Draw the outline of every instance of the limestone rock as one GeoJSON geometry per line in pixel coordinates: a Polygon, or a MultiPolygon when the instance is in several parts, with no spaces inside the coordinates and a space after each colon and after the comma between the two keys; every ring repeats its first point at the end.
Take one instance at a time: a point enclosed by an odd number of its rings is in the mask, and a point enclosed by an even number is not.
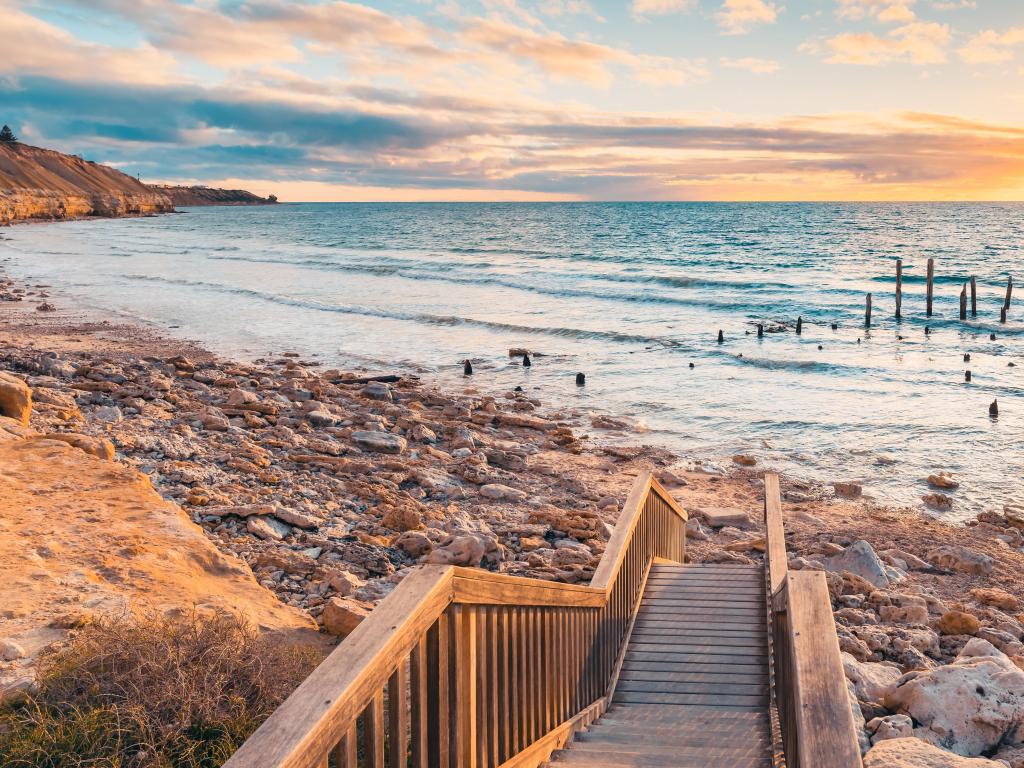
{"type": "Polygon", "coordinates": [[[11,418],[26,426],[29,424],[32,407],[32,397],[31,390],[23,380],[13,375],[0,371],[0,416],[11,418]]]}
{"type": "Polygon", "coordinates": [[[737,454],[732,457],[733,462],[741,466],[750,467],[755,466],[757,462],[756,458],[750,455],[742,454],[737,454]]]}
{"type": "Polygon", "coordinates": [[[844,670],[847,678],[854,686],[854,690],[858,700],[866,702],[881,702],[894,687],[903,674],[899,669],[886,664],[871,662],[860,662],[847,652],[842,654],[844,670]]]}
{"type": "Polygon", "coordinates": [[[450,537],[442,542],[440,546],[432,551],[425,561],[427,563],[474,567],[480,565],[485,555],[497,549],[497,543],[494,539],[483,534],[458,534],[450,537]]]}
{"type": "Polygon", "coordinates": [[[370,610],[362,603],[353,599],[333,597],[325,603],[322,617],[324,629],[330,634],[343,637],[349,634],[370,614],[370,610]]]}
{"type": "Polygon", "coordinates": [[[246,525],[247,530],[261,539],[279,541],[284,539],[284,537],[291,533],[291,529],[288,525],[273,518],[258,516],[248,517],[246,525]]]}
{"type": "Polygon", "coordinates": [[[918,738],[964,756],[975,756],[988,753],[1003,743],[1020,743],[1024,728],[1024,673],[1007,657],[986,641],[975,638],[968,642],[954,662],[928,671],[907,673],[886,697],[884,703],[887,708],[911,716],[919,725],[915,732],[918,738]]]}
{"type": "Polygon", "coordinates": [[[377,400],[388,401],[393,401],[392,389],[385,382],[370,382],[362,389],[362,394],[366,397],[377,400]]]}
{"type": "Polygon", "coordinates": [[[951,610],[944,614],[939,620],[938,626],[943,635],[975,635],[982,626],[978,618],[966,612],[955,610],[951,610]]]}
{"type": "Polygon", "coordinates": [[[501,484],[485,484],[480,489],[480,494],[487,498],[495,500],[521,501],[527,497],[526,493],[517,489],[501,484]]]}
{"type": "Polygon", "coordinates": [[[365,580],[348,571],[338,569],[331,572],[326,579],[328,587],[334,590],[342,597],[349,597],[357,590],[365,586],[366,582],[365,580]]]}
{"type": "Polygon", "coordinates": [[[13,661],[25,657],[26,653],[23,647],[14,641],[0,637],[0,660],[9,661],[13,661]]]}
{"type": "Polygon", "coordinates": [[[862,496],[862,486],[858,484],[850,482],[837,482],[833,484],[833,489],[836,495],[847,498],[856,498],[862,496]]]}
{"type": "Polygon", "coordinates": [[[872,734],[871,739],[872,745],[884,740],[913,737],[913,720],[906,715],[896,714],[873,718],[867,725],[867,729],[872,734]]]}
{"type": "Polygon", "coordinates": [[[77,433],[49,433],[42,436],[42,439],[55,440],[65,442],[86,453],[111,462],[115,455],[115,450],[112,442],[104,438],[94,437],[77,433]]]}
{"type": "Polygon", "coordinates": [[[983,758],[970,758],[947,752],[919,739],[911,737],[881,740],[864,756],[864,768],[996,768],[993,762],[983,758]]]}
{"type": "Polygon", "coordinates": [[[928,553],[927,558],[932,564],[938,567],[972,574],[985,575],[990,574],[994,566],[993,560],[990,556],[961,546],[947,545],[936,548],[928,553]]]}
{"type": "Polygon", "coordinates": [[[282,507],[276,507],[272,515],[283,523],[306,529],[316,529],[322,524],[322,520],[314,516],[288,508],[282,507]]]}
{"type": "Polygon", "coordinates": [[[947,490],[959,488],[960,483],[953,478],[950,472],[939,472],[927,477],[928,484],[936,488],[947,490]]]}
{"type": "Polygon", "coordinates": [[[394,546],[405,552],[412,558],[418,558],[431,552],[434,545],[430,538],[423,533],[410,530],[402,533],[395,539],[394,546]]]}
{"type": "Polygon", "coordinates": [[[407,447],[407,442],[404,438],[387,432],[369,431],[357,431],[352,433],[352,440],[359,448],[369,451],[395,455],[404,453],[407,447]]]}
{"type": "Polygon", "coordinates": [[[1021,605],[1020,601],[1017,597],[1002,589],[996,588],[978,588],[971,590],[970,594],[974,599],[983,604],[993,606],[1005,611],[1017,612],[1021,609],[1021,605]]]}
{"type": "Polygon", "coordinates": [[[751,521],[747,513],[740,509],[734,508],[703,507],[697,511],[708,525],[713,528],[718,529],[728,526],[744,529],[751,527],[751,521]]]}
{"type": "Polygon", "coordinates": [[[904,576],[894,569],[883,564],[871,546],[865,540],[859,540],[845,549],[842,553],[831,557],[824,561],[826,569],[840,573],[849,572],[864,579],[876,587],[885,588],[891,583],[899,580],[904,576]]]}

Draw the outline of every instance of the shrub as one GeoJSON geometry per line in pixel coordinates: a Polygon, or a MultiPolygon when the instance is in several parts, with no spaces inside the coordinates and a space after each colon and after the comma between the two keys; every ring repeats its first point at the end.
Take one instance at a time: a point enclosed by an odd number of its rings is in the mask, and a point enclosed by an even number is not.
{"type": "Polygon", "coordinates": [[[0,707],[0,753],[4,768],[209,768],[221,765],[311,671],[322,657],[316,649],[263,637],[238,618],[223,615],[209,618],[194,615],[181,619],[107,619],[82,629],[65,648],[41,660],[37,690],[21,702],[0,707]]]}

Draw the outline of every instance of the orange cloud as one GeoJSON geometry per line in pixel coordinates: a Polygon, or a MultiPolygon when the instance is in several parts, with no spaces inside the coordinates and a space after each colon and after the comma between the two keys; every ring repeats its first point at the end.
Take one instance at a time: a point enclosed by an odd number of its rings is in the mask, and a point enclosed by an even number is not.
{"type": "Polygon", "coordinates": [[[773,23],[781,10],[780,6],[770,0],[724,0],[720,10],[716,15],[719,24],[726,34],[745,34],[756,25],[773,23]]]}
{"type": "MultiPolygon", "coordinates": [[[[884,37],[871,33],[845,33],[825,40],[825,46],[831,54],[827,60],[832,63],[876,66],[902,60],[918,65],[936,64],[946,61],[946,49],[953,37],[949,25],[917,21],[891,30],[884,37]]],[[[801,46],[805,50],[817,53],[822,49],[816,42],[801,46]]]]}
{"type": "Polygon", "coordinates": [[[962,61],[972,64],[997,63],[1011,61],[1016,57],[1016,48],[1024,45],[1024,27],[1014,27],[1002,32],[994,30],[985,30],[971,37],[965,45],[957,50],[962,61]]]}

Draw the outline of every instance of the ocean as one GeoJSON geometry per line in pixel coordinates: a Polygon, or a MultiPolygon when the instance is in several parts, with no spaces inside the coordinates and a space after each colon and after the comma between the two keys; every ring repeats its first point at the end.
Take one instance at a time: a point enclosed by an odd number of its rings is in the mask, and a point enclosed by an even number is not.
{"type": "Polygon", "coordinates": [[[88,307],[151,323],[226,355],[253,358],[290,349],[333,366],[415,371],[448,386],[463,386],[462,361],[473,360],[472,386],[489,393],[522,386],[552,408],[624,418],[636,426],[627,440],[657,443],[724,468],[735,453],[753,454],[760,463],[807,480],[862,482],[865,494],[887,504],[920,507],[929,473],[951,471],[960,481],[948,519],[965,519],[982,510],[1024,503],[1024,293],[1014,298],[1006,325],[998,322],[1008,274],[1024,279],[1024,204],[849,204],[551,203],[547,204],[310,204],[186,209],[181,215],[12,227],[1,234],[0,263],[13,277],[51,285],[88,307]],[[958,315],[960,286],[973,275],[978,281],[978,316],[962,323],[958,315]],[[934,316],[925,317],[925,270],[929,256],[936,262],[934,316]],[[904,263],[903,321],[894,318],[895,261],[904,263]],[[506,354],[512,346],[535,352],[530,369],[506,354]],[[873,294],[873,326],[864,328],[865,294],[873,294]],[[987,415],[992,400],[999,400],[999,419],[987,415]],[[586,373],[586,386],[576,387],[576,372],[586,373]]]}

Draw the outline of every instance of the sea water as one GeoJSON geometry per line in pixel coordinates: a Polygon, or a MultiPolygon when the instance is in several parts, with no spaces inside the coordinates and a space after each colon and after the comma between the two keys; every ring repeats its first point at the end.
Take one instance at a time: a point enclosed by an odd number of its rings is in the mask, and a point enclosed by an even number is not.
{"type": "Polygon", "coordinates": [[[961,482],[949,518],[960,519],[1024,499],[1024,292],[1012,302],[1007,324],[998,322],[1008,274],[1024,279],[1024,204],[819,204],[559,203],[553,204],[310,204],[186,209],[181,215],[13,227],[3,232],[0,255],[11,276],[51,285],[93,308],[147,321],[224,354],[251,358],[291,349],[333,365],[415,371],[460,386],[463,359],[473,359],[473,386],[495,393],[520,385],[551,407],[618,416],[637,426],[630,440],[656,443],[727,466],[733,453],[753,454],[761,464],[810,480],[857,482],[883,503],[921,507],[928,474],[950,470],[961,482]],[[978,280],[978,316],[959,321],[959,293],[971,275],[978,280]],[[927,258],[935,259],[935,314],[925,317],[925,277],[927,258]],[[903,259],[903,320],[894,319],[895,260],[903,259]],[[530,369],[506,354],[510,347],[527,347],[535,353],[530,369]],[[865,328],[865,296],[873,294],[873,326],[865,328]],[[999,399],[999,419],[988,418],[989,403],[999,399]],[[587,374],[584,388],[575,385],[577,371],[587,374]],[[793,332],[797,317],[803,317],[803,334],[793,332]]]}

